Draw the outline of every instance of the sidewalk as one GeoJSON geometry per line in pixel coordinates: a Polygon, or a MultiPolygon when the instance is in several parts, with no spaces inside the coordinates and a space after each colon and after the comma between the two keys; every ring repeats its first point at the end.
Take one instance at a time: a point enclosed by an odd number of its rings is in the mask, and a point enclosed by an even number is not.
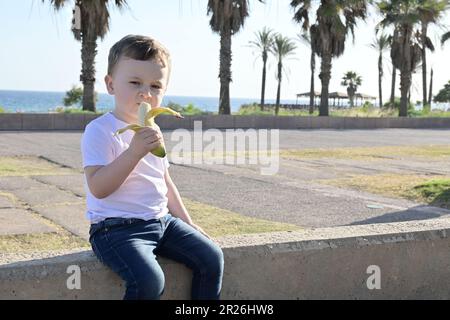
{"type": "MultiPolygon", "coordinates": [[[[448,175],[450,171],[450,163],[446,161],[428,162],[404,161],[400,167],[394,160],[387,166],[358,160],[344,161],[326,159],[314,160],[280,158],[280,169],[277,175],[261,176],[259,167],[250,165],[188,165],[171,163],[170,171],[182,197],[251,217],[294,224],[302,227],[313,228],[361,224],[430,219],[448,215],[448,210],[426,206],[406,200],[389,198],[317,183],[317,179],[328,179],[352,173],[372,175],[381,172],[409,173],[414,172],[448,175]]],[[[22,176],[0,176],[0,238],[5,236],[50,234],[57,231],[64,231],[78,239],[85,239],[77,243],[85,245],[88,235],[89,223],[84,216],[84,196],[80,149],[81,132],[0,132],[0,157],[25,156],[53,168],[48,174],[44,172],[22,176]]],[[[280,131],[280,149],[324,148],[373,146],[450,145],[450,130],[383,129],[379,130],[292,130],[280,131]]],[[[0,264],[33,257],[32,253],[23,257],[0,253],[0,264]]],[[[170,140],[171,131],[166,131],[164,135],[169,154],[175,143],[170,140]]],[[[59,250],[50,250],[47,255],[59,250]]],[[[78,250],[72,246],[69,250],[78,250]]]]}

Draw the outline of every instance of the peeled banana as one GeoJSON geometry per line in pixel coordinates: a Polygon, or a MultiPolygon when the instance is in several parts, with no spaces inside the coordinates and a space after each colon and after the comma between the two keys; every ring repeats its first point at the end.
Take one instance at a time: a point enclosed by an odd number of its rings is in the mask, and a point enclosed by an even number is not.
{"type": "MultiPolygon", "coordinates": [[[[155,123],[154,119],[158,116],[163,113],[168,113],[177,117],[178,118],[183,118],[181,114],[169,108],[162,107],[152,108],[147,102],[142,102],[139,107],[138,112],[138,124],[131,124],[123,128],[116,131],[115,135],[121,134],[127,130],[132,130],[136,132],[145,127],[150,127],[155,129],[159,129],[159,126],[155,123]]],[[[160,146],[150,151],[154,155],[163,158],[166,154],[165,146],[162,142],[160,146]]]]}

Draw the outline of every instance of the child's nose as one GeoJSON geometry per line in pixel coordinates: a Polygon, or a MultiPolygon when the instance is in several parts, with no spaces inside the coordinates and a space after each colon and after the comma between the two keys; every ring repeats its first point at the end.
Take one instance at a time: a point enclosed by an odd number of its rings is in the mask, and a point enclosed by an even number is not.
{"type": "Polygon", "coordinates": [[[150,98],[152,97],[151,88],[149,87],[145,87],[139,92],[141,93],[139,93],[141,97],[146,98],[150,98]]]}

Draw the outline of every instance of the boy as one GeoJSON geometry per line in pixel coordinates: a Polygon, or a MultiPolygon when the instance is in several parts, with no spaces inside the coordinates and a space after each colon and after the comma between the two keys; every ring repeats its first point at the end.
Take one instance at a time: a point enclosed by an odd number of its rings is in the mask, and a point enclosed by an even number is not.
{"type": "Polygon", "coordinates": [[[137,123],[138,109],[141,102],[151,103],[152,108],[160,106],[169,81],[171,65],[169,52],[158,42],[147,36],[128,35],[115,44],[110,51],[108,59],[108,74],[104,77],[108,92],[116,98],[114,110],[90,122],[83,135],[81,145],[86,184],[87,204],[87,217],[91,220],[90,241],[93,250],[99,260],[121,276],[126,283],[125,299],[159,299],[164,290],[164,274],[156,259],[156,254],[181,262],[193,270],[191,297],[195,299],[219,299],[223,272],[223,252],[200,227],[193,223],[168,172],[169,163],[167,157],[159,158],[149,152],[159,146],[163,140],[161,132],[151,128],[142,129],[136,133],[130,131],[114,136],[115,131],[129,124],[137,123]]]}

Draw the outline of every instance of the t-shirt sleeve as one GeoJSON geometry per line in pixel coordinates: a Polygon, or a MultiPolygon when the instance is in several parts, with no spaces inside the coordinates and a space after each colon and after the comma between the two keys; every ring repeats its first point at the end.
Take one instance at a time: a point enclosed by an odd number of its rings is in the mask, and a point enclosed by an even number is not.
{"type": "Polygon", "coordinates": [[[81,142],[82,159],[83,163],[83,168],[87,166],[91,166],[106,165],[110,163],[114,160],[114,153],[112,143],[112,138],[105,129],[104,131],[99,125],[92,124],[87,126],[83,134],[81,142]]]}
{"type": "Polygon", "coordinates": [[[170,167],[170,163],[169,163],[167,155],[163,158],[163,163],[165,170],[169,168],[170,167]]]}

